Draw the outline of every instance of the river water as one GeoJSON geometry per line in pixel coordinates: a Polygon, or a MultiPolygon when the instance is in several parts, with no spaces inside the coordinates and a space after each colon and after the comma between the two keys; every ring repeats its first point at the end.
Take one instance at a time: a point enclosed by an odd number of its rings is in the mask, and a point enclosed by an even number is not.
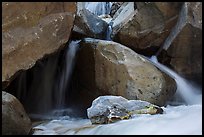
{"type": "Polygon", "coordinates": [[[184,101],[182,105],[175,105],[177,106],[169,105],[165,106],[167,107],[162,107],[164,111],[164,114],[151,115],[145,114],[136,115],[133,119],[119,121],[111,124],[97,125],[92,125],[90,119],[74,118],[70,118],[69,116],[59,117],[54,120],[50,120],[49,122],[45,122],[35,127],[36,131],[35,130],[34,135],[48,135],[46,134],[55,135],[202,135],[202,95],[199,90],[200,89],[195,87],[189,83],[177,74],[157,61],[156,57],[152,57],[151,59],[153,63],[163,71],[170,75],[174,78],[177,83],[177,87],[176,96],[180,94],[180,98],[184,101]]]}
{"type": "Polygon", "coordinates": [[[147,115],[145,114],[136,116],[132,119],[127,120],[119,121],[115,123],[102,125],[92,125],[89,119],[72,118],[66,117],[61,117],[58,119],[43,123],[35,127],[36,131],[35,131],[34,135],[163,135],[202,135],[202,107],[201,103],[196,105],[188,105],[172,106],[162,107],[164,110],[164,114],[152,115],[147,115]]]}

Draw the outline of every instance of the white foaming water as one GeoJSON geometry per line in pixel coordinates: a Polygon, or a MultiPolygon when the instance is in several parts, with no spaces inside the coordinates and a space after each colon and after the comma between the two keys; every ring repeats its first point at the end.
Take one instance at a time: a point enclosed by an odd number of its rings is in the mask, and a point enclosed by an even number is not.
{"type": "Polygon", "coordinates": [[[33,129],[39,129],[34,132],[34,135],[165,135],[202,135],[202,105],[198,104],[194,105],[187,106],[183,105],[177,106],[171,106],[163,107],[164,111],[164,114],[153,115],[141,114],[143,115],[138,115],[131,119],[119,121],[115,123],[109,124],[96,125],[92,125],[89,119],[77,119],[57,120],[53,120],[49,122],[38,125],[33,129]]]}
{"type": "Polygon", "coordinates": [[[110,2],[86,2],[85,4],[85,8],[92,12],[94,14],[98,15],[98,16],[106,14],[109,14],[111,10],[112,3],[110,2]]]}
{"type": "Polygon", "coordinates": [[[160,69],[168,74],[173,78],[175,79],[177,85],[177,89],[176,94],[178,94],[185,102],[186,103],[189,105],[196,104],[200,104],[202,103],[202,99],[201,90],[200,88],[196,87],[177,74],[177,73],[167,67],[163,65],[158,62],[156,56],[152,56],[150,59],[150,60],[155,63],[153,64],[156,66],[160,69]]]}

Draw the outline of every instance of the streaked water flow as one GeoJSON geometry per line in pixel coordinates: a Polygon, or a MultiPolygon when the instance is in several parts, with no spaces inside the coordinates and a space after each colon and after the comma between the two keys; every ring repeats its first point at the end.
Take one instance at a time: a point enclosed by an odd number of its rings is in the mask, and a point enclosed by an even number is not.
{"type": "Polygon", "coordinates": [[[150,60],[155,63],[153,64],[155,65],[160,69],[171,76],[175,80],[177,85],[177,89],[176,94],[182,98],[182,100],[184,100],[186,104],[190,105],[195,104],[200,104],[202,103],[202,99],[201,90],[199,87],[197,87],[186,80],[179,75],[175,72],[169,68],[158,62],[156,56],[152,56],[150,60]]]}

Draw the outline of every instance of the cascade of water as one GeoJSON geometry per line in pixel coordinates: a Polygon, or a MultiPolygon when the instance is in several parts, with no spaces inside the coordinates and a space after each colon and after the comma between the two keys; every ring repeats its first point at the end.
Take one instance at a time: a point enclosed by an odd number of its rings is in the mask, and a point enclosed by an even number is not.
{"type": "Polygon", "coordinates": [[[110,14],[112,3],[110,2],[86,2],[85,4],[85,8],[92,12],[93,13],[99,16],[99,15],[110,14]]]}
{"type": "Polygon", "coordinates": [[[64,109],[65,101],[65,93],[68,91],[66,91],[69,86],[71,74],[72,74],[74,65],[75,63],[75,56],[77,51],[79,47],[79,42],[81,41],[71,41],[70,45],[69,43],[69,48],[66,53],[65,58],[65,60],[63,70],[62,70],[60,79],[59,84],[58,91],[56,91],[56,107],[58,110],[59,108],[59,112],[63,112],[63,113],[58,113],[57,110],[54,110],[53,113],[59,115],[63,115],[64,112],[60,110],[61,109],[64,109]]]}
{"type": "Polygon", "coordinates": [[[198,104],[202,103],[202,98],[200,94],[201,93],[201,89],[197,87],[196,87],[177,74],[177,73],[167,67],[163,65],[158,62],[156,56],[152,56],[150,59],[154,64],[156,66],[160,69],[168,74],[173,78],[175,79],[177,85],[177,89],[176,94],[180,96],[185,102],[186,103],[189,105],[198,104]]]}
{"type": "Polygon", "coordinates": [[[31,74],[29,73],[26,75],[22,75],[22,77],[19,81],[23,80],[18,87],[19,87],[19,96],[24,97],[26,109],[28,110],[30,117],[34,118],[35,119],[51,119],[55,118],[59,116],[71,114],[73,109],[65,108],[67,106],[65,102],[67,101],[66,95],[68,91],[67,90],[69,87],[70,80],[73,69],[73,68],[75,61],[75,57],[77,50],[79,47],[79,41],[72,41],[67,48],[65,52],[65,56],[63,57],[62,66],[59,63],[60,55],[61,51],[54,56],[50,56],[45,63],[40,64],[34,68],[31,74]],[[24,86],[28,79],[26,79],[30,74],[31,81],[26,88],[24,86]],[[61,71],[59,71],[59,67],[61,67],[61,71]],[[58,75],[59,79],[56,77],[58,75]],[[24,96],[21,95],[23,94],[24,96]]]}

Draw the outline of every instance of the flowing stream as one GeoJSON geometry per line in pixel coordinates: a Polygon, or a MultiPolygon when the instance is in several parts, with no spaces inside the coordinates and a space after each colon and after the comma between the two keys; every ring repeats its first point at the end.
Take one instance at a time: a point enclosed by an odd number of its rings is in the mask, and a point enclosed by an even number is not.
{"type": "Polygon", "coordinates": [[[168,74],[176,81],[177,87],[176,96],[180,96],[181,98],[185,103],[185,104],[189,105],[198,104],[202,104],[202,95],[201,97],[202,90],[198,87],[197,87],[186,80],[180,76],[175,72],[162,64],[158,62],[156,56],[152,56],[150,59],[153,63],[156,66],[161,70],[168,74]]]}
{"type": "Polygon", "coordinates": [[[137,117],[127,120],[120,121],[115,123],[102,125],[91,125],[90,119],[58,119],[43,123],[35,127],[36,131],[35,131],[34,135],[76,135],[131,135],[161,135],[163,134],[176,135],[180,134],[185,135],[202,135],[202,105],[192,105],[188,106],[184,105],[179,106],[171,106],[163,107],[165,113],[156,115],[141,115],[137,117]]]}
{"type": "Polygon", "coordinates": [[[114,123],[110,124],[98,125],[92,125],[89,119],[76,118],[72,118],[67,116],[57,117],[59,118],[39,125],[35,127],[36,130],[34,134],[35,135],[49,134],[54,135],[153,135],[161,135],[165,134],[172,135],[202,135],[202,99],[201,90],[195,87],[189,83],[173,71],[158,62],[154,55],[150,60],[160,69],[168,74],[174,78],[177,84],[177,88],[176,95],[180,95],[185,104],[175,106],[169,105],[162,107],[164,111],[164,114],[150,115],[145,114],[141,115],[138,115],[133,118],[128,120],[124,120],[114,123]]]}
{"type": "MultiPolygon", "coordinates": [[[[153,64],[163,71],[168,74],[173,78],[174,78],[177,84],[177,90],[175,96],[179,96],[181,104],[171,105],[163,106],[164,114],[151,115],[145,114],[136,115],[136,116],[128,120],[124,120],[116,122],[117,123],[98,125],[92,125],[89,119],[85,118],[73,118],[68,115],[64,116],[59,116],[49,121],[44,122],[34,127],[35,130],[34,135],[90,135],[153,135],[163,135],[161,134],[175,135],[179,134],[186,135],[202,135],[202,95],[201,88],[196,87],[184,79],[173,71],[167,67],[163,65],[158,62],[156,56],[153,56],[150,60],[153,64]]],[[[112,3],[104,2],[87,2],[84,6],[96,15],[108,14],[112,3]]],[[[58,105],[61,106],[64,99],[63,98],[64,91],[63,86],[65,84],[63,81],[69,81],[69,77],[71,73],[72,68],[66,68],[62,75],[62,82],[61,88],[59,95],[58,105]]],[[[69,58],[69,62],[73,62],[73,59],[76,52],[76,47],[73,46],[68,52],[70,52],[67,58],[69,58]]],[[[108,37],[107,37],[107,40],[112,40],[108,37]]],[[[174,103],[178,100],[173,100],[174,103]]],[[[109,31],[107,36],[109,35],[109,31]]]]}

